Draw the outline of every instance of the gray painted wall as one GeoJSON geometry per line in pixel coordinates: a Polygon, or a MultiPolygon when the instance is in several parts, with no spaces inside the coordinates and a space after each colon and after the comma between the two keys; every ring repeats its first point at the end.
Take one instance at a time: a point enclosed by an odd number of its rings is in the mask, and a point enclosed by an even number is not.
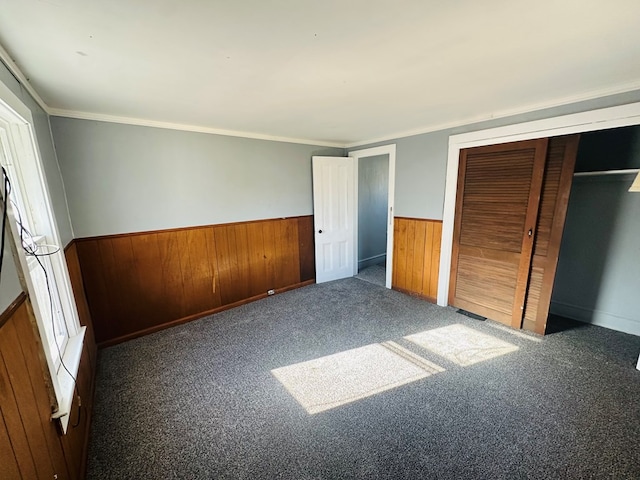
{"type": "Polygon", "coordinates": [[[475,123],[453,128],[402,138],[389,140],[350,148],[350,150],[357,150],[381,145],[396,144],[395,215],[400,216],[439,220],[443,219],[444,192],[448,151],[448,140],[450,135],[463,133],[537,120],[636,102],[640,102],[640,90],[610,96],[503,118],[475,123]]]}
{"type": "MultiPolygon", "coordinates": [[[[552,298],[551,311],[557,314],[640,336],[640,193],[628,192],[635,175],[617,176],[575,177],[573,182],[552,298]]],[[[640,127],[583,134],[577,160],[576,171],[586,171],[626,168],[640,168],[640,127]]]]}
{"type": "MultiPolygon", "coordinates": [[[[287,216],[312,214],[312,185],[310,159],[311,155],[344,155],[344,149],[295,144],[56,117],[51,117],[51,122],[58,158],[64,180],[75,237],[81,237],[287,216]]],[[[395,204],[396,215],[419,218],[442,219],[449,135],[627,103],[640,100],[640,91],[576,104],[363,146],[357,149],[392,143],[397,144],[395,204]]]]}
{"type": "MultiPolygon", "coordinates": [[[[66,197],[63,184],[51,135],[48,116],[2,63],[0,61],[0,81],[29,108],[33,117],[33,128],[44,169],[44,173],[52,203],[53,211],[61,239],[62,247],[66,246],[73,238],[66,202],[66,197]]],[[[0,312],[4,311],[11,302],[19,295],[22,290],[17,274],[16,267],[11,250],[8,245],[5,250],[4,263],[0,280],[0,312]]],[[[7,242],[12,240],[7,234],[7,242]]]]}
{"type": "MultiPolygon", "coordinates": [[[[581,320],[640,335],[638,295],[640,291],[640,255],[638,250],[640,243],[640,194],[631,194],[625,191],[632,179],[619,178],[617,182],[602,182],[596,187],[589,182],[576,183],[572,192],[565,242],[576,247],[563,246],[552,301],[552,312],[581,320]],[[597,228],[591,221],[594,217],[587,204],[595,199],[592,207],[600,210],[604,228],[597,228]],[[573,288],[576,277],[585,284],[580,288],[573,288]],[[592,239],[592,243],[577,247],[585,238],[592,239]],[[609,226],[605,226],[608,221],[616,221],[609,226]],[[614,229],[608,238],[608,229],[614,229]]],[[[487,121],[420,135],[358,146],[357,149],[395,143],[397,150],[396,163],[395,210],[397,216],[433,219],[442,219],[448,148],[448,139],[451,135],[621,105],[640,101],[640,91],[630,92],[495,120],[487,121]]],[[[614,140],[601,141],[583,134],[583,145],[578,169],[591,170],[596,156],[600,163],[599,168],[614,169],[636,167],[640,145],[625,132],[614,140]],[[598,153],[607,149],[610,153],[604,158],[598,153]]],[[[600,132],[606,138],[608,132],[600,132]]]]}
{"type": "Polygon", "coordinates": [[[344,149],[313,146],[93,121],[53,117],[51,121],[53,134],[67,193],[73,227],[76,237],[82,237],[251,220],[312,214],[312,196],[311,155],[344,156],[344,149]]]}
{"type": "Polygon", "coordinates": [[[358,253],[359,269],[385,261],[386,256],[387,240],[387,216],[388,200],[389,160],[388,155],[377,156],[361,158],[358,163],[358,253]]]}
{"type": "MultiPolygon", "coordinates": [[[[69,242],[74,234],[78,237],[287,216],[312,214],[312,186],[310,156],[315,155],[344,155],[344,149],[292,144],[63,118],[48,118],[4,67],[0,67],[0,77],[34,112],[35,128],[63,244],[69,242]],[[55,149],[48,134],[50,121],[55,141],[55,149]],[[62,176],[57,172],[56,149],[62,176]],[[67,211],[71,214],[73,231],[67,217],[67,211]]],[[[535,112],[362,146],[357,149],[392,143],[397,144],[395,215],[419,218],[442,219],[448,143],[450,135],[640,101],[640,90],[535,112]]],[[[14,297],[14,286],[11,290],[5,297],[14,297]]]]}
{"type": "MultiPolygon", "coordinates": [[[[4,256],[2,267],[2,271],[0,275],[0,312],[4,312],[9,305],[14,301],[23,290],[19,279],[12,251],[9,245],[5,245],[4,256]]],[[[6,242],[10,242],[10,235],[7,234],[6,242]]]]}

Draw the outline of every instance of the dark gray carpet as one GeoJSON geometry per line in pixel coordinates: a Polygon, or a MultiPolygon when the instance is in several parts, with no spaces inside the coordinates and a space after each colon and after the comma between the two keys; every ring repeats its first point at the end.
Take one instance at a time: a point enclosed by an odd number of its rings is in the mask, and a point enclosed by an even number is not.
{"type": "Polygon", "coordinates": [[[494,321],[478,322],[455,312],[357,279],[347,279],[288,292],[100,351],[96,395],[90,443],[88,479],[525,479],[640,478],[640,372],[634,369],[640,350],[640,338],[593,326],[571,325],[537,342],[496,328],[494,321]],[[314,415],[309,415],[271,374],[269,370],[390,339],[447,369],[428,378],[314,415]],[[403,336],[456,323],[460,324],[519,346],[517,351],[463,368],[404,340],[403,336]]]}

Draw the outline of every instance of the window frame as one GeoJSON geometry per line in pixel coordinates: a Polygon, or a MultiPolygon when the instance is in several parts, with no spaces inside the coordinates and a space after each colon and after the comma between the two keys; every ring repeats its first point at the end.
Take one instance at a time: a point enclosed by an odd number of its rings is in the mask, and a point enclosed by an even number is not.
{"type": "MultiPolygon", "coordinates": [[[[47,367],[52,393],[51,397],[54,401],[52,418],[59,419],[63,434],[67,431],[74,395],[86,327],[81,327],[66,262],[54,213],[44,170],[33,126],[33,118],[29,109],[0,82],[0,146],[3,150],[0,161],[7,170],[14,192],[23,198],[17,204],[21,206],[19,215],[10,201],[7,209],[10,232],[6,232],[6,240],[13,242],[14,259],[23,290],[29,294],[47,367]],[[42,315],[48,311],[39,304],[37,292],[30,274],[28,257],[22,246],[22,241],[16,221],[18,216],[28,225],[37,230],[29,232],[35,237],[44,236],[43,243],[58,246],[58,251],[47,257],[43,265],[50,261],[49,284],[55,283],[64,319],[66,333],[64,345],[60,345],[60,356],[51,354],[58,348],[47,327],[53,320],[42,315]]],[[[6,193],[2,190],[2,202],[6,193]]]]}

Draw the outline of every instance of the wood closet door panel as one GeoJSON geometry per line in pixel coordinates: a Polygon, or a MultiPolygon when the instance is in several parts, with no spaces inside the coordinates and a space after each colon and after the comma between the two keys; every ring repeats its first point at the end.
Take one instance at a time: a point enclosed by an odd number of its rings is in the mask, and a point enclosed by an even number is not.
{"type": "Polygon", "coordinates": [[[454,232],[454,239],[449,304],[488,317],[519,329],[522,318],[525,294],[529,277],[532,250],[548,139],[533,140],[461,150],[454,232]]]}
{"type": "Polygon", "coordinates": [[[522,328],[541,334],[545,332],[560,246],[563,231],[579,141],[579,135],[550,138],[547,156],[533,251],[532,266],[525,304],[522,328]]]}

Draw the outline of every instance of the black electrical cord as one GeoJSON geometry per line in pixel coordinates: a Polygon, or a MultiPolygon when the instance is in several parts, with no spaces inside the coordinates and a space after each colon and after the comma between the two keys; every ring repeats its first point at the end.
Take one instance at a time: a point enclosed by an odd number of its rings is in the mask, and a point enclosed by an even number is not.
{"type": "MultiPolygon", "coordinates": [[[[44,266],[39,257],[40,255],[29,253],[29,255],[33,256],[36,260],[42,269],[44,273],[47,288],[49,296],[50,307],[52,324],[54,335],[54,341],[61,364],[64,369],[69,375],[73,380],[75,389],[76,378],[69,370],[65,364],[63,360],[61,351],[58,343],[55,337],[55,324],[53,298],[52,292],[51,292],[48,274],[44,266]]],[[[68,337],[68,330],[67,335],[68,337]]]]}
{"type": "MultiPolygon", "coordinates": [[[[61,350],[55,335],[55,331],[56,327],[55,323],[53,295],[51,289],[48,273],[40,258],[56,254],[60,251],[59,247],[50,252],[42,253],[38,253],[39,246],[33,238],[32,234],[25,228],[22,219],[20,210],[16,204],[12,201],[17,217],[16,221],[19,231],[22,247],[26,254],[35,258],[44,273],[49,300],[52,329],[54,333],[54,337],[53,341],[55,345],[61,365],[73,381],[73,394],[78,397],[78,418],[77,423],[71,424],[74,429],[80,424],[82,412],[80,396],[77,393],[77,379],[70,371],[64,362],[61,350]]],[[[4,183],[4,198],[1,242],[0,251],[0,275],[2,267],[5,241],[5,230],[7,215],[8,197],[11,190],[11,183],[4,167],[2,168],[4,183]]],[[[69,331],[65,320],[64,324],[67,337],[69,336],[69,331]]]]}
{"type": "Polygon", "coordinates": [[[0,281],[1,279],[1,275],[3,263],[5,243],[5,232],[7,215],[8,197],[10,190],[11,185],[8,176],[4,167],[2,167],[3,181],[4,185],[3,200],[2,227],[1,239],[0,244],[0,281]]]}

